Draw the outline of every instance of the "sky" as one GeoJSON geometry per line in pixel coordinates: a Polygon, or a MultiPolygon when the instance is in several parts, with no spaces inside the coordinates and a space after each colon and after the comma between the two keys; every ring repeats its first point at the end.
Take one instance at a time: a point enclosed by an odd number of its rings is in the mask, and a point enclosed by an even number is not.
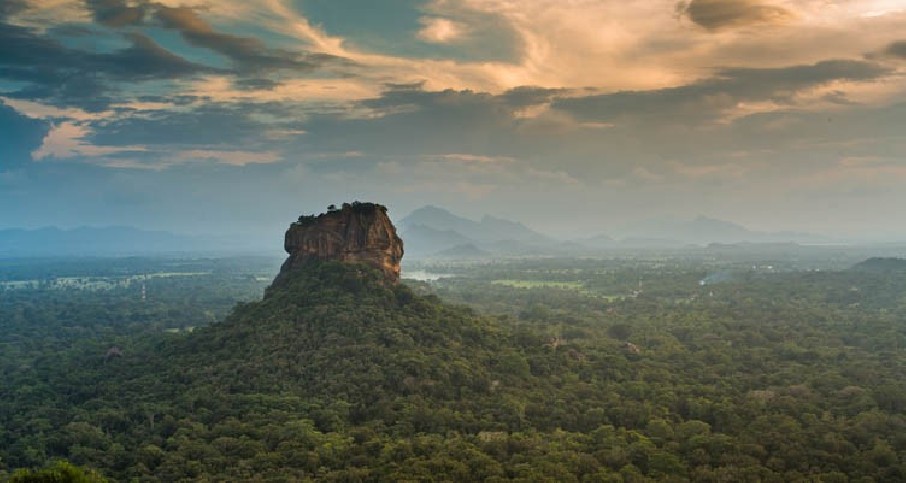
{"type": "Polygon", "coordinates": [[[127,225],[190,234],[279,234],[298,214],[322,211],[328,204],[356,200],[383,202],[396,220],[429,203],[474,218],[486,213],[518,220],[542,232],[565,237],[605,233],[638,219],[706,216],[735,221],[755,230],[791,230],[860,238],[906,238],[906,0],[109,0],[0,0],[0,227],[127,225]]]}

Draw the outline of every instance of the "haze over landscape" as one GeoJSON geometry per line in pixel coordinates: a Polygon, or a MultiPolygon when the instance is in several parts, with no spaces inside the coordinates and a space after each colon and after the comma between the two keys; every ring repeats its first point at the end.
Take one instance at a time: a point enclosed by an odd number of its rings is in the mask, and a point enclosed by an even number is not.
{"type": "Polygon", "coordinates": [[[906,206],[906,101],[906,6],[899,0],[772,0],[610,1],[370,0],[68,1],[5,0],[0,11],[0,228],[130,226],[191,236],[250,237],[248,244],[265,248],[299,212],[319,213],[329,201],[381,200],[397,220],[429,203],[477,221],[486,214],[517,221],[547,236],[563,239],[631,236],[635,221],[687,222],[700,216],[741,224],[751,231],[812,233],[830,240],[887,241],[906,239],[901,206],[906,206]]]}
{"type": "Polygon", "coordinates": [[[906,0],[0,0],[0,483],[229,481],[308,482],[704,482],[826,483],[906,482],[906,0]]]}

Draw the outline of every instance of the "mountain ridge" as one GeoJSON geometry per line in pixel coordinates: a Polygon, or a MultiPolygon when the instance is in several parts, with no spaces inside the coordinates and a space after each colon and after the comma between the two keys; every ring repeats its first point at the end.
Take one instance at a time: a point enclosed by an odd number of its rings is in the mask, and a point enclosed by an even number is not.
{"type": "Polygon", "coordinates": [[[645,239],[672,240],[677,244],[684,244],[707,245],[713,243],[775,243],[782,242],[805,243],[825,243],[833,241],[831,238],[816,234],[786,231],[762,231],[752,230],[738,223],[702,215],[689,219],[677,219],[673,218],[644,220],[627,225],[617,231],[622,234],[621,239],[645,239]]]}
{"type": "Polygon", "coordinates": [[[432,256],[462,245],[473,245],[482,250],[487,250],[503,242],[515,241],[519,244],[526,244],[539,247],[554,243],[553,239],[529,228],[521,222],[504,219],[486,214],[478,221],[458,216],[447,210],[433,205],[427,205],[413,211],[399,222],[401,234],[408,240],[407,245],[416,256],[432,256]]]}

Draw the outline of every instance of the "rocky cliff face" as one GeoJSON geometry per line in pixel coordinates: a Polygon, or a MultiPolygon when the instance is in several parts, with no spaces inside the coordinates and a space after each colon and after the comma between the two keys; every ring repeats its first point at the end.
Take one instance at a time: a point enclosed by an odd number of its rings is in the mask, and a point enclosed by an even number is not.
{"type": "Polygon", "coordinates": [[[329,208],[327,212],[317,216],[302,216],[290,226],[286,233],[284,247],[289,256],[281,269],[281,274],[304,267],[306,263],[317,260],[322,260],[366,263],[382,270],[391,282],[398,282],[400,275],[400,262],[403,255],[403,244],[386,212],[386,207],[378,204],[357,202],[344,204],[341,209],[329,208]]]}

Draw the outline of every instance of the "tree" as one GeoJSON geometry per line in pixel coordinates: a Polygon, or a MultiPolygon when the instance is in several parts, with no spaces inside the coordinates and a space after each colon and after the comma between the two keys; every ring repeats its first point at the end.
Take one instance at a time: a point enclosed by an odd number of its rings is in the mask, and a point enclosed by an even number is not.
{"type": "Polygon", "coordinates": [[[16,470],[9,480],[9,483],[105,483],[109,481],[94,470],[78,467],[64,460],[61,460],[48,467],[40,470],[24,469],[16,470]]]}
{"type": "Polygon", "coordinates": [[[615,339],[622,340],[628,340],[632,333],[632,329],[629,325],[623,324],[615,324],[608,329],[608,334],[615,339]]]}

